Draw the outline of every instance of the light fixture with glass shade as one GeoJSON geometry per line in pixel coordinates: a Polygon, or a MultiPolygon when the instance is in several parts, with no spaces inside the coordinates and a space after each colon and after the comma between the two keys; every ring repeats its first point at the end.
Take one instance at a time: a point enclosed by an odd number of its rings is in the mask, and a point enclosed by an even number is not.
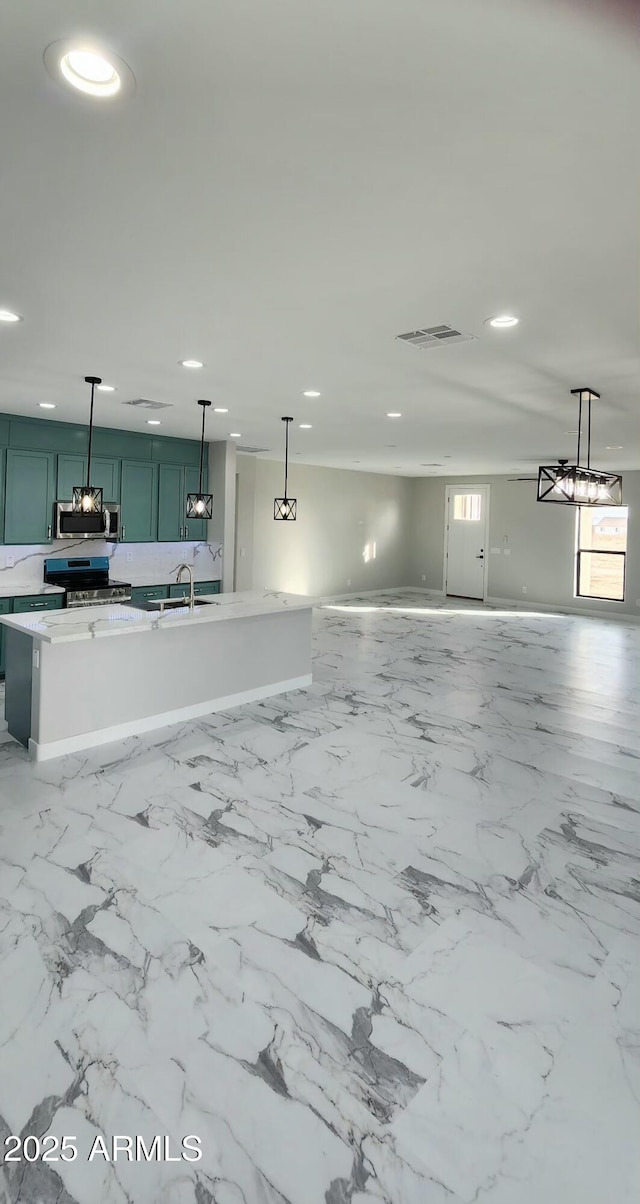
{"type": "Polygon", "coordinates": [[[571,390],[571,394],[578,397],[579,407],[576,463],[571,465],[567,459],[560,459],[556,465],[539,466],[537,501],[579,506],[620,506],[622,499],[622,479],[619,475],[591,468],[590,460],[591,450],[591,402],[600,399],[600,394],[590,389],[582,388],[571,390]],[[587,406],[587,448],[586,465],[580,464],[581,452],[582,418],[583,405],[587,406]]]}
{"type": "Polygon", "coordinates": [[[72,511],[90,515],[99,515],[103,513],[102,488],[91,486],[91,465],[93,430],[94,393],[96,386],[101,384],[101,378],[93,376],[85,376],[85,382],[91,386],[90,418],[89,422],[86,484],[73,486],[72,499],[72,511]]]}
{"type": "Polygon", "coordinates": [[[286,424],[285,431],[285,464],[284,487],[284,496],[279,498],[274,498],[274,520],[279,521],[296,521],[297,515],[297,499],[287,497],[288,473],[288,456],[289,434],[289,424],[293,421],[293,417],[283,417],[281,420],[286,424]]]}
{"type": "Polygon", "coordinates": [[[213,495],[209,493],[203,493],[203,480],[204,444],[206,409],[212,405],[209,400],[200,399],[197,404],[202,408],[202,423],[199,472],[199,482],[198,493],[187,493],[187,519],[212,519],[213,507],[213,495]]]}

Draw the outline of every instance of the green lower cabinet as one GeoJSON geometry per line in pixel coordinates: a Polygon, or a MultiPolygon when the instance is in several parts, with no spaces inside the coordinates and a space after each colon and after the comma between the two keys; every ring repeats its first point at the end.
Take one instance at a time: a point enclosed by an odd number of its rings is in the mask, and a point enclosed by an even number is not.
{"type": "Polygon", "coordinates": [[[6,454],[6,473],[4,535],[4,544],[41,544],[52,541],[53,508],[56,480],[55,473],[55,453],[21,450],[9,448],[6,454]]]}
{"type": "MultiPolygon", "coordinates": [[[[56,500],[65,501],[72,501],[74,486],[86,484],[87,461],[86,457],[63,454],[57,456],[57,477],[56,500]]],[[[103,502],[119,503],[120,498],[120,460],[98,458],[92,458],[91,473],[91,485],[103,489],[103,502]]]]}
{"type": "MultiPolygon", "coordinates": [[[[220,581],[198,582],[194,582],[194,595],[199,596],[220,593],[220,581]]],[[[184,581],[179,584],[173,584],[169,586],[169,598],[180,598],[189,596],[190,588],[188,581],[184,581]]]]}
{"type": "Polygon", "coordinates": [[[135,606],[138,603],[167,599],[169,596],[169,587],[166,585],[156,585],[158,586],[138,587],[132,587],[131,592],[131,604],[135,606]]]}
{"type": "Polygon", "coordinates": [[[25,613],[39,611],[59,610],[63,608],[63,594],[46,594],[45,595],[27,596],[17,597],[13,599],[13,613],[25,613]]]}
{"type": "Polygon", "coordinates": [[[121,540],[128,543],[153,542],[157,540],[158,524],[158,464],[150,462],[123,460],[121,474],[121,540]]]}

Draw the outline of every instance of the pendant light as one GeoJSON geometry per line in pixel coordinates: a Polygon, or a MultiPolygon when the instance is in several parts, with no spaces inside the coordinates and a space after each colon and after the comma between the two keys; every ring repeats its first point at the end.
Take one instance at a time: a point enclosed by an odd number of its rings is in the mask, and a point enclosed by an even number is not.
{"type": "Polygon", "coordinates": [[[103,514],[102,489],[91,486],[91,467],[93,424],[94,394],[96,385],[101,385],[101,378],[87,375],[84,379],[86,383],[91,385],[90,415],[88,437],[87,471],[86,484],[73,487],[72,500],[72,510],[86,514],[103,514]]]}
{"type": "Polygon", "coordinates": [[[202,409],[202,423],[199,472],[199,485],[197,493],[187,493],[187,508],[186,515],[188,519],[211,519],[213,510],[213,494],[202,492],[203,478],[203,470],[205,425],[206,411],[211,405],[210,400],[198,400],[198,404],[202,409]]]}
{"type": "Polygon", "coordinates": [[[285,465],[284,488],[284,497],[274,499],[274,520],[279,521],[296,521],[297,515],[297,499],[287,497],[288,465],[289,424],[293,421],[293,417],[282,417],[282,421],[286,424],[285,431],[285,465]]]}
{"type": "Polygon", "coordinates": [[[565,459],[559,460],[557,465],[539,467],[537,501],[576,506],[620,506],[622,499],[622,476],[590,468],[591,442],[591,402],[600,399],[600,394],[590,389],[573,389],[571,394],[578,397],[579,405],[577,451],[575,464],[571,464],[565,459]],[[580,464],[583,403],[587,408],[587,446],[586,465],[580,464]]]}

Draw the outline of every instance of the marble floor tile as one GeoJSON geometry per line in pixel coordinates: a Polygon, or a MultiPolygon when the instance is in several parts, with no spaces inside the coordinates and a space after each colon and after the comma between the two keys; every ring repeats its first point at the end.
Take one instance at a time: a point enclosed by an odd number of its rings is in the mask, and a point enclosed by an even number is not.
{"type": "Polygon", "coordinates": [[[541,1204],[637,1204],[640,1172],[640,630],[630,624],[551,614],[531,615],[400,591],[320,608],[315,612],[313,687],[37,766],[0,730],[0,1136],[75,1135],[78,1158],[6,1164],[0,1171],[1,1204],[541,1204]],[[97,1136],[109,1144],[114,1136],[161,1137],[172,1160],[87,1157],[97,1136]],[[201,1160],[180,1158],[183,1137],[201,1137],[201,1160]]]}

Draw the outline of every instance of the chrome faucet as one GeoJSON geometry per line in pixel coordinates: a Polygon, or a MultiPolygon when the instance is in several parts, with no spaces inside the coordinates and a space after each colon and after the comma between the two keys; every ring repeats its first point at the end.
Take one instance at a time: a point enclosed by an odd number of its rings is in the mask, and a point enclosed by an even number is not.
{"type": "Polygon", "coordinates": [[[183,571],[185,570],[188,572],[190,585],[189,594],[189,609],[194,610],[194,580],[192,567],[184,562],[179,568],[177,574],[176,581],[177,585],[181,583],[183,571]]]}

